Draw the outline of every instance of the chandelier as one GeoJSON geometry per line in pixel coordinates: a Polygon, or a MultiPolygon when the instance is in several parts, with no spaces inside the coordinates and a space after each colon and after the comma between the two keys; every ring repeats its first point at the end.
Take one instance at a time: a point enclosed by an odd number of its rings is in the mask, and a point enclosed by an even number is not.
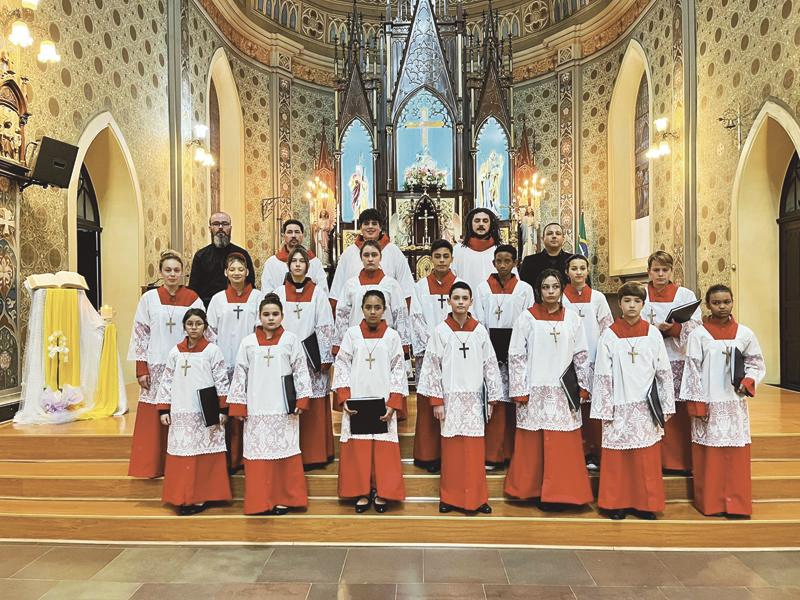
{"type": "Polygon", "coordinates": [[[0,18],[2,25],[3,38],[0,47],[0,69],[2,78],[14,78],[18,76],[21,82],[26,83],[30,80],[25,74],[18,74],[14,69],[14,62],[20,62],[22,50],[32,47],[35,41],[32,31],[36,33],[40,39],[37,56],[39,63],[47,64],[60,63],[61,57],[57,50],[55,43],[36,27],[35,20],[35,13],[39,5],[39,0],[21,0],[19,7],[0,12],[0,18]]]}

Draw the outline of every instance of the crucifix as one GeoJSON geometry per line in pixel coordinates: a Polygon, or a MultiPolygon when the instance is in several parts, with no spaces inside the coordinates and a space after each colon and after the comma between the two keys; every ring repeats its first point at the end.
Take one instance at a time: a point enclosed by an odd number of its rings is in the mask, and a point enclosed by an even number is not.
{"type": "Polygon", "coordinates": [[[303,309],[302,308],[298,302],[296,305],[295,303],[295,307],[293,312],[295,313],[297,319],[299,320],[303,309]]]}
{"type": "Polygon", "coordinates": [[[187,376],[187,372],[191,367],[192,366],[188,363],[188,359],[185,359],[185,360],[184,364],[180,367],[183,371],[183,376],[185,377],[187,376]]]}
{"type": "Polygon", "coordinates": [[[233,308],[233,312],[235,312],[237,316],[237,322],[240,318],[240,314],[244,311],[243,310],[240,305],[237,304],[237,306],[234,310],[233,308]]]}
{"type": "Polygon", "coordinates": [[[173,332],[173,329],[176,324],[173,319],[171,314],[169,317],[168,323],[167,321],[166,325],[169,329],[170,334],[174,333],[173,332]]]}
{"type": "Polygon", "coordinates": [[[438,299],[438,301],[440,304],[440,309],[443,309],[445,304],[447,303],[447,297],[443,295],[440,295],[438,299]]]}
{"type": "Polygon", "coordinates": [[[271,360],[276,357],[271,354],[271,350],[268,348],[267,352],[264,356],[265,361],[266,360],[268,369],[270,366],[271,360]]]}
{"type": "Polygon", "coordinates": [[[461,346],[459,349],[463,354],[464,359],[466,359],[466,353],[470,348],[466,346],[466,345],[465,341],[463,341],[461,346]]]}
{"type": "Polygon", "coordinates": [[[656,314],[652,306],[651,305],[650,313],[646,316],[648,316],[650,320],[650,324],[655,324],[655,319],[654,321],[656,314]]]}
{"type": "Polygon", "coordinates": [[[441,128],[445,126],[445,122],[440,120],[436,121],[429,120],[429,111],[428,107],[422,107],[419,112],[420,116],[420,120],[418,121],[405,123],[405,128],[417,128],[421,129],[422,139],[423,153],[428,154],[428,128],[441,128]]]}
{"type": "Polygon", "coordinates": [[[370,371],[372,369],[372,365],[373,363],[376,359],[373,358],[372,353],[369,353],[368,357],[364,361],[368,363],[368,367],[370,371]]]}
{"type": "Polygon", "coordinates": [[[631,363],[635,365],[635,357],[639,355],[636,351],[635,347],[631,347],[631,348],[627,354],[631,357],[631,363]]]}
{"type": "Polygon", "coordinates": [[[430,243],[429,228],[428,222],[432,219],[435,219],[435,216],[430,214],[426,207],[423,213],[415,218],[419,221],[423,221],[424,228],[422,244],[427,245],[430,243]]]}
{"type": "Polygon", "coordinates": [[[500,319],[500,317],[503,312],[502,308],[498,305],[494,313],[496,315],[498,322],[500,319]]]}
{"type": "Polygon", "coordinates": [[[557,346],[558,340],[558,335],[559,337],[561,332],[557,330],[555,326],[553,326],[552,330],[549,334],[549,335],[553,336],[554,341],[557,346]]]}

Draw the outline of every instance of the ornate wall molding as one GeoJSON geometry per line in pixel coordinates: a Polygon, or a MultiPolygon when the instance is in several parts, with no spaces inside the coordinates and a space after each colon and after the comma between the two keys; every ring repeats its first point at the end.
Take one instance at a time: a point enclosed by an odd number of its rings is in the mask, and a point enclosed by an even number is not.
{"type": "Polygon", "coordinates": [[[559,151],[559,219],[565,235],[565,250],[572,252],[575,247],[574,231],[575,209],[575,172],[574,163],[575,159],[574,140],[574,73],[569,69],[558,73],[558,127],[559,135],[558,139],[559,151]]]}

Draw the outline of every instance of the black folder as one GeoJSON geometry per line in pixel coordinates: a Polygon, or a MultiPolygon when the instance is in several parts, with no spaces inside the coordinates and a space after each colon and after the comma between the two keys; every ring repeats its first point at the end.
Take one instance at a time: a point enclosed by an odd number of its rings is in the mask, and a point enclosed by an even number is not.
{"type": "Polygon", "coordinates": [[[665,425],[665,419],[658,392],[656,380],[654,378],[647,395],[648,408],[649,408],[655,424],[663,429],[665,425]]]}
{"type": "Polygon", "coordinates": [[[580,387],[577,376],[577,373],[573,362],[571,362],[560,378],[561,386],[567,398],[571,410],[575,411],[579,410],[581,401],[580,396],[580,387]]]}
{"type": "Polygon", "coordinates": [[[314,370],[318,372],[321,371],[321,354],[317,336],[315,331],[301,342],[303,349],[314,370]]]}
{"type": "Polygon", "coordinates": [[[371,435],[388,433],[388,422],[379,420],[386,412],[386,406],[384,398],[380,397],[360,397],[358,398],[350,398],[347,402],[349,409],[357,411],[357,414],[349,415],[351,434],[356,435],[371,435]]]}
{"type": "MultiPolygon", "coordinates": [[[[745,378],[745,373],[744,354],[735,346],[731,348],[731,361],[730,365],[731,371],[731,382],[734,389],[738,392],[743,379],[745,378]]],[[[746,389],[744,394],[751,397],[751,395],[746,389]]]]}
{"type": "Polygon", "coordinates": [[[508,354],[512,332],[512,328],[490,328],[489,331],[490,340],[494,349],[498,362],[502,364],[507,364],[508,360],[508,354]]]}
{"type": "Polygon", "coordinates": [[[294,414],[297,406],[297,399],[294,381],[294,376],[290,374],[282,376],[282,384],[285,407],[287,414],[294,414]]]}
{"type": "Polygon", "coordinates": [[[681,306],[672,308],[669,312],[665,321],[666,323],[675,322],[682,324],[690,321],[693,315],[701,304],[701,300],[696,300],[681,306]]]}
{"type": "Polygon", "coordinates": [[[220,424],[219,418],[220,412],[219,399],[215,386],[199,389],[198,394],[203,414],[206,427],[220,424]]]}

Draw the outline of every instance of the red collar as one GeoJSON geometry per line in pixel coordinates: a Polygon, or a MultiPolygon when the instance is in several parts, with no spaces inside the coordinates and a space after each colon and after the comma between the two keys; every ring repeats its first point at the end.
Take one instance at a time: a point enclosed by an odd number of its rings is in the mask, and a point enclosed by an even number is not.
{"type": "Polygon", "coordinates": [[[517,284],[518,280],[516,276],[512,273],[510,278],[509,278],[504,287],[500,282],[499,275],[496,273],[492,273],[487,280],[490,290],[492,294],[512,294],[517,284]]]}
{"type": "Polygon", "coordinates": [[[176,345],[180,352],[189,353],[197,353],[201,352],[208,346],[209,342],[205,337],[201,337],[192,349],[188,345],[188,337],[187,337],[176,345]]]}
{"type": "Polygon", "coordinates": [[[644,320],[640,318],[638,322],[633,325],[631,325],[621,317],[616,319],[610,328],[619,338],[623,338],[644,337],[648,335],[650,325],[644,320]]]}
{"type": "Polygon", "coordinates": [[[462,328],[454,318],[451,311],[448,315],[444,322],[454,331],[460,331],[471,332],[475,330],[479,322],[473,318],[471,314],[468,314],[468,317],[463,327],[462,328]]]}
{"type": "Polygon", "coordinates": [[[360,285],[375,285],[381,282],[385,275],[382,269],[378,269],[377,271],[369,272],[362,268],[358,276],[360,285]]]}
{"type": "Polygon", "coordinates": [[[253,288],[252,284],[246,282],[246,284],[241,295],[239,295],[233,287],[229,284],[225,291],[226,297],[228,303],[247,303],[253,288]]]}
{"type": "Polygon", "coordinates": [[[468,240],[466,245],[471,249],[477,252],[482,252],[492,248],[497,245],[493,238],[482,239],[475,237],[473,237],[468,240]]]}
{"type": "MultiPolygon", "coordinates": [[[[282,262],[287,263],[288,261],[289,251],[284,244],[281,247],[275,255],[276,258],[282,262]]],[[[309,261],[314,259],[315,257],[314,253],[310,250],[306,249],[307,254],[309,259],[309,261]]]]}
{"type": "Polygon", "coordinates": [[[262,327],[260,325],[255,328],[255,333],[259,346],[273,346],[278,344],[284,331],[283,327],[281,326],[275,331],[272,337],[268,339],[262,327]]]}
{"type": "Polygon", "coordinates": [[[365,319],[362,320],[359,326],[364,339],[374,339],[383,338],[388,326],[385,320],[383,320],[380,322],[375,330],[371,330],[368,326],[365,319]]]}
{"type": "Polygon", "coordinates": [[[570,283],[565,286],[564,290],[564,294],[572,304],[584,303],[588,303],[591,301],[592,293],[592,289],[587,285],[584,287],[582,292],[580,292],[570,283]]]}
{"type": "Polygon", "coordinates": [[[159,299],[161,304],[179,306],[191,306],[198,298],[197,294],[192,290],[182,285],[178,289],[175,295],[170,295],[165,286],[157,287],[159,299]]]}
{"type": "Polygon", "coordinates": [[[428,285],[430,294],[446,295],[449,294],[451,288],[456,278],[455,274],[450,270],[446,275],[440,284],[432,271],[427,277],[428,285]]]}
{"type": "Polygon", "coordinates": [[[285,292],[287,301],[296,302],[311,302],[316,285],[310,278],[306,278],[305,283],[302,288],[298,289],[291,279],[285,282],[285,292]]]}
{"type": "Polygon", "coordinates": [[[716,340],[725,340],[734,339],[738,331],[738,324],[731,314],[727,321],[722,322],[710,316],[704,319],[704,327],[712,336],[716,340]]]}
{"type": "Polygon", "coordinates": [[[565,310],[563,306],[553,313],[549,313],[545,307],[541,304],[537,303],[528,309],[531,314],[536,320],[545,321],[563,321],[565,316],[565,310]]]}
{"type": "Polygon", "coordinates": [[[649,282],[647,295],[650,302],[656,302],[660,303],[671,302],[673,301],[678,290],[678,286],[672,282],[670,282],[660,291],[656,291],[651,281],[649,282]]]}
{"type": "MultiPolygon", "coordinates": [[[[390,238],[385,232],[381,232],[380,237],[376,240],[379,244],[382,251],[390,242],[390,238]]],[[[365,241],[362,235],[358,234],[355,239],[354,244],[360,249],[363,245],[365,241]]]]}

